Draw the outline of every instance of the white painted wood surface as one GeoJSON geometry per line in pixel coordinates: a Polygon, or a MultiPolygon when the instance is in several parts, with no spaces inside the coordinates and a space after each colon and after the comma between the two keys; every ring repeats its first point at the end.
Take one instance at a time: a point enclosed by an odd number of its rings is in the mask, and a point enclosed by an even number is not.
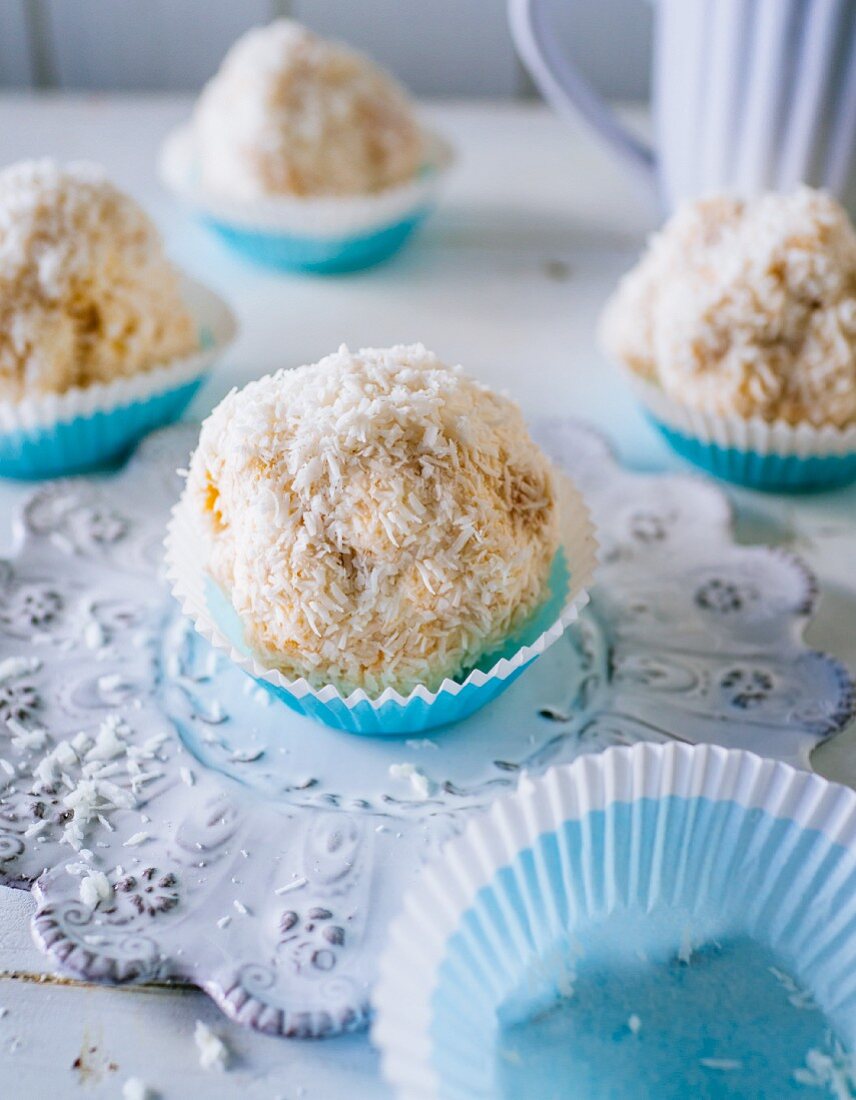
{"type": "Polygon", "coordinates": [[[100,90],[122,88],[149,90],[197,87],[213,74],[231,43],[251,25],[267,22],[277,11],[273,0],[243,0],[239,3],[202,0],[72,0],[49,0],[44,9],[44,32],[54,80],[58,87],[100,90]]]}
{"type": "MultiPolygon", "coordinates": [[[[276,367],[314,360],[344,340],[356,345],[418,339],[519,399],[529,417],[556,411],[577,413],[607,431],[628,463],[645,468],[679,467],[594,348],[594,327],[599,306],[652,227],[654,218],[608,155],[583,132],[570,130],[539,106],[455,104],[427,108],[428,119],[457,145],[460,156],[445,203],[413,247],[387,266],[358,276],[318,279],[266,275],[233,258],[177,208],[156,184],[153,156],[166,130],[189,112],[190,99],[97,98],[41,100],[0,99],[0,164],[35,154],[96,158],[156,216],[176,260],[232,300],[243,327],[242,336],[191,409],[200,416],[231,387],[276,367]]],[[[243,1097],[324,1100],[386,1100],[375,1058],[364,1036],[313,1043],[270,1040],[227,1024],[200,993],[122,990],[34,983],[45,962],[29,941],[30,898],[0,888],[0,1005],[9,1011],[0,1020],[0,1097],[51,1100],[58,1097],[118,1098],[125,1078],[139,1075],[166,1100],[243,1097]],[[237,1053],[232,1070],[222,1076],[200,1070],[191,1034],[197,1017],[216,1027],[237,1053]]],[[[776,543],[802,554],[818,575],[823,595],[808,639],[856,667],[856,583],[852,566],[856,541],[856,489],[814,497],[788,498],[734,492],[741,539],[776,543]]],[[[818,771],[856,786],[856,731],[852,730],[815,754],[818,771]]],[[[28,492],[22,486],[0,485],[0,552],[9,547],[11,507],[28,492]]]]}
{"type": "MultiPolygon", "coordinates": [[[[516,61],[506,20],[506,0],[89,0],[0,0],[0,86],[38,86],[93,90],[194,89],[212,73],[231,41],[248,27],[280,15],[292,15],[325,34],[350,41],[389,68],[417,94],[457,96],[511,96],[528,94],[529,88],[516,61]]],[[[583,66],[606,95],[642,98],[648,88],[650,7],[642,0],[559,0],[561,26],[583,66]]]]}
{"type": "Polygon", "coordinates": [[[388,0],[361,0],[293,0],[293,15],[325,36],[343,39],[389,66],[408,87],[423,95],[514,96],[524,91],[525,79],[517,61],[508,28],[504,0],[388,0]]]}
{"type": "Polygon", "coordinates": [[[26,88],[34,84],[34,59],[31,47],[31,38],[25,8],[26,0],[3,0],[0,4],[0,88],[15,87],[26,88]]]}

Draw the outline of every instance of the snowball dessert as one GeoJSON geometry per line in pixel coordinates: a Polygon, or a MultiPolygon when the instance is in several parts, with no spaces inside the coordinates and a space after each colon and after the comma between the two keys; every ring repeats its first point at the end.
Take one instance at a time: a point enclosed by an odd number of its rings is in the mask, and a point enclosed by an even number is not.
{"type": "Polygon", "coordinates": [[[185,497],[205,535],[208,570],[228,595],[250,644],[265,664],[292,679],[303,677],[315,688],[333,683],[345,696],[358,687],[373,696],[390,686],[405,694],[420,683],[435,691],[446,677],[457,677],[511,635],[547,595],[548,575],[560,541],[556,478],[548,459],[530,439],[518,406],[445,364],[421,345],[351,351],[344,347],[314,365],[266,377],[228,395],[205,422],[191,464],[185,497]]]}
{"type": "Polygon", "coordinates": [[[99,167],[77,162],[63,167],[45,160],[17,164],[0,172],[0,400],[16,402],[30,395],[62,394],[71,389],[132,375],[197,349],[197,334],[191,317],[181,300],[178,271],[167,261],[157,229],[138,204],[107,181],[99,167]]]}
{"type": "Polygon", "coordinates": [[[326,41],[293,21],[283,20],[250,31],[236,42],[200,96],[190,122],[168,133],[157,160],[162,181],[234,252],[255,265],[273,270],[321,274],[360,271],[390,258],[406,244],[433,210],[454,153],[440,136],[422,129],[404,89],[363,55],[342,44],[326,41]]]}
{"type": "Polygon", "coordinates": [[[365,196],[408,181],[416,175],[424,156],[421,131],[404,89],[363,55],[343,45],[324,40],[297,23],[281,20],[249,31],[231,47],[218,72],[205,88],[197,106],[194,125],[201,183],[213,193],[236,200],[253,200],[269,196],[365,196]]]}
{"type": "Polygon", "coordinates": [[[790,194],[769,193],[750,201],[717,196],[685,205],[652,240],[640,263],[625,277],[603,315],[601,333],[606,350],[640,376],[659,385],[668,396],[686,406],[719,415],[843,428],[856,423],[856,232],[844,209],[829,195],[804,187],[790,194]]]}

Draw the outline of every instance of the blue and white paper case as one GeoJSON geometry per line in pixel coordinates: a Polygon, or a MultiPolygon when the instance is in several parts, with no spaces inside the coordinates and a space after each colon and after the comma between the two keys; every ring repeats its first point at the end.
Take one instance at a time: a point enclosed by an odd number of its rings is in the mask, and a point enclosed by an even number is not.
{"type": "Polygon", "coordinates": [[[175,596],[199,633],[288,707],[323,724],[352,733],[371,735],[413,735],[462,720],[497,697],[575,621],[587,601],[595,570],[597,545],[590,516],[580,494],[565,476],[559,474],[562,517],[561,547],[552,566],[549,597],[513,639],[499,652],[489,654],[461,681],[446,679],[435,692],[419,684],[406,697],[390,687],[373,699],[361,688],[344,697],[333,684],[316,689],[304,679],[288,680],[278,669],[267,667],[245,642],[242,625],[227,598],[203,567],[209,550],[185,493],[172,513],[165,544],[167,571],[175,596]]]}
{"type": "MultiPolygon", "coordinates": [[[[830,1057],[788,1044],[789,1030],[811,1008],[850,1053],[856,1051],[856,792],[784,764],[715,746],[641,744],[583,756],[534,780],[523,779],[517,792],[471,820],[464,834],[450,842],[412,888],[390,930],[373,999],[376,1015],[371,1037],[381,1050],[383,1072],[401,1100],[472,1100],[496,1096],[502,1023],[529,1018],[562,1001],[580,1014],[593,1009],[571,968],[587,965],[582,942],[608,960],[638,947],[640,930],[667,943],[670,961],[654,962],[639,950],[632,966],[654,968],[654,978],[679,982],[677,1005],[688,1004],[678,965],[693,953],[702,971],[718,951],[723,959],[734,943],[756,944],[777,963],[758,967],[763,979],[772,983],[783,1018],[758,1017],[759,1034],[740,1032],[729,1037],[760,1057],[744,1066],[710,1057],[679,1068],[667,1096],[781,1096],[756,1087],[764,1075],[763,1044],[772,1036],[785,1046],[790,1086],[799,1094],[799,1079],[790,1079],[790,1062],[806,1076],[829,1065],[830,1057]],[[698,1076],[708,1083],[698,1092],[681,1084],[698,1076]]],[[[614,1033],[607,1027],[597,1038],[604,1056],[594,1061],[594,1074],[638,1039],[627,1055],[640,1069],[643,1058],[669,1053],[673,1036],[646,1034],[645,1007],[639,1016],[623,1014],[614,1033]]],[[[608,1087],[575,1093],[566,1079],[541,1092],[532,1076],[530,1095],[616,1096],[608,1087]]],[[[702,1042],[721,1020],[719,1003],[705,1003],[695,1022],[702,1042]]],[[[574,1042],[574,1026],[565,1020],[562,1043],[574,1042]]],[[[745,1000],[748,1018],[758,1009],[751,996],[745,1000]]]]}
{"type": "Polygon", "coordinates": [[[62,394],[46,394],[29,397],[19,402],[0,402],[0,476],[22,479],[35,479],[75,474],[107,466],[125,457],[131,448],[145,435],[178,419],[204,380],[215,360],[234,339],[236,324],[232,312],[223,300],[200,284],[183,277],[181,291],[199,332],[199,350],[151,369],[105,383],[71,389],[62,394]]]}
{"type": "Polygon", "coordinates": [[[751,419],[708,413],[680,404],[668,396],[659,386],[625,370],[631,387],[650,420],[677,453],[705,471],[726,481],[760,490],[790,492],[821,490],[845,485],[856,480],[856,425],[841,429],[831,426],[818,428],[809,424],[791,425],[784,421],[768,422],[756,417],[751,419]]]}
{"type": "Polygon", "coordinates": [[[186,125],[170,133],[161,150],[159,169],[165,186],[188,205],[230,248],[256,264],[285,271],[335,273],[359,270],[381,262],[399,250],[432,210],[453,157],[450,146],[436,135],[426,134],[426,158],[420,172],[410,181],[375,194],[350,197],[305,197],[271,196],[252,201],[236,201],[210,192],[200,184],[193,128],[186,125]]]}

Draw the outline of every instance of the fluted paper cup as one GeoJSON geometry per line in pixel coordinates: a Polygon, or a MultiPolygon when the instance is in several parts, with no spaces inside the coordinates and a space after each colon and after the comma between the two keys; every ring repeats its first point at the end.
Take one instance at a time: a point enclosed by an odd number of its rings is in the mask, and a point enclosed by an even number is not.
{"type": "Polygon", "coordinates": [[[643,744],[587,755],[529,781],[472,822],[421,875],[390,930],[374,996],[373,1040],[381,1048],[383,1072],[401,1098],[563,1097],[776,1097],[805,1096],[804,1085],[818,1082],[821,1093],[856,1070],[846,1051],[856,1051],[856,792],[780,763],[716,746],[643,744]]]}
{"type": "Polygon", "coordinates": [[[767,491],[812,491],[841,486],[856,480],[856,424],[842,430],[830,425],[819,428],[806,423],[793,425],[783,421],[767,422],[762,419],[720,415],[690,408],[669,397],[659,386],[625,370],[633,390],[649,418],[677,453],[714,476],[733,483],[767,491]]]}
{"type": "Polygon", "coordinates": [[[229,600],[203,566],[208,557],[206,535],[200,530],[185,493],[173,510],[165,542],[167,573],[174,595],[200,634],[291,709],[332,727],[354,733],[372,735],[410,735],[461,721],[500,695],[535,660],[562,635],[588,601],[596,563],[597,546],[591,519],[580,494],[566,478],[562,478],[562,540],[549,577],[549,595],[521,629],[498,651],[485,655],[477,666],[459,679],[446,679],[435,692],[420,684],[405,696],[390,687],[374,698],[360,688],[345,697],[333,684],[315,688],[304,679],[290,680],[277,669],[269,667],[246,643],[242,626],[229,600]]]}
{"type": "Polygon", "coordinates": [[[419,173],[410,181],[375,194],[352,197],[300,197],[274,196],[253,201],[236,201],[209,191],[199,181],[198,158],[192,126],[186,125],[171,132],[162,147],[159,164],[161,178],[166,187],[196,212],[231,248],[256,264],[277,269],[324,273],[354,271],[379,263],[398,251],[434,207],[443,179],[453,160],[452,148],[439,136],[426,133],[426,159],[419,173]]]}
{"type": "Polygon", "coordinates": [[[109,382],[73,388],[62,394],[48,394],[28,397],[18,402],[0,401],[0,476],[23,479],[35,479],[75,474],[107,466],[123,458],[144,435],[179,418],[216,359],[235,337],[236,323],[230,308],[214,292],[188,279],[182,279],[182,293],[199,330],[199,350],[143,372],[109,382]]]}

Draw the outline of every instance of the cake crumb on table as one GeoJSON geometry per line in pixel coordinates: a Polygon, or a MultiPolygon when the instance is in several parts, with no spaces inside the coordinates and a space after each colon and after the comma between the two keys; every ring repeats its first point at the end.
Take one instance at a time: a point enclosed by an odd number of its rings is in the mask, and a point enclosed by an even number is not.
{"type": "Polygon", "coordinates": [[[122,1089],[122,1096],[123,1100],[157,1100],[157,1094],[139,1078],[134,1077],[126,1079],[122,1089]]]}
{"type": "Polygon", "coordinates": [[[230,1056],[229,1049],[221,1038],[217,1035],[201,1020],[196,1020],[194,1039],[199,1052],[199,1063],[202,1069],[209,1070],[225,1071],[228,1067],[230,1056]]]}
{"type": "Polygon", "coordinates": [[[735,1059],[699,1058],[699,1064],[705,1068],[713,1070],[726,1072],[739,1070],[743,1068],[743,1063],[735,1059]]]}

